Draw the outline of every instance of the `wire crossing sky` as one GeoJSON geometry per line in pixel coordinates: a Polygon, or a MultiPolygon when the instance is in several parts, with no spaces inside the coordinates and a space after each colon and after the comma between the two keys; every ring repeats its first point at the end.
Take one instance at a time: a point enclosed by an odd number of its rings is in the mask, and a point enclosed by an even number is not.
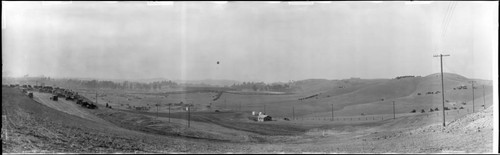
{"type": "Polygon", "coordinates": [[[439,61],[432,56],[438,54],[451,54],[443,62],[444,72],[456,73],[470,78],[493,79],[493,70],[497,70],[498,34],[498,2],[430,2],[422,4],[407,2],[345,2],[315,3],[311,5],[290,5],[286,2],[276,3],[252,2],[231,2],[223,4],[207,2],[174,2],[170,5],[148,5],[144,2],[120,2],[116,3],[94,2],[75,2],[49,5],[41,2],[3,2],[2,24],[2,74],[10,76],[38,76],[116,79],[136,79],[159,78],[191,80],[210,79],[223,79],[243,81],[258,81],[271,82],[308,79],[313,78],[338,79],[354,77],[369,78],[392,78],[403,75],[426,76],[440,71],[439,61]]]}

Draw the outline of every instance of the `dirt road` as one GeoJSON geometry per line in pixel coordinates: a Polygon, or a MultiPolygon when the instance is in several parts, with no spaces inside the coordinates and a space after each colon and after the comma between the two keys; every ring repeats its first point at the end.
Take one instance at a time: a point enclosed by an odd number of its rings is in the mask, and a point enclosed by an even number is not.
{"type": "Polygon", "coordinates": [[[73,101],[69,101],[62,98],[57,101],[50,100],[50,97],[53,95],[48,93],[33,92],[34,98],[34,100],[47,106],[60,111],[73,115],[86,119],[100,123],[107,124],[112,124],[94,115],[87,111],[85,110],[88,110],[84,108],[77,104],[73,101]]]}

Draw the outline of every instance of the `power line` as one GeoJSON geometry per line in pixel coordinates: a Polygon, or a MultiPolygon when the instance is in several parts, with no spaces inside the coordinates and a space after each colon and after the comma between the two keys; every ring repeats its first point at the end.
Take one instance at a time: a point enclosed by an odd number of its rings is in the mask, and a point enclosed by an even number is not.
{"type": "Polygon", "coordinates": [[[443,36],[444,28],[445,30],[446,21],[447,21],[450,14],[451,7],[452,3],[450,2],[446,10],[445,15],[442,22],[441,29],[441,36],[443,36]]]}
{"type": "Polygon", "coordinates": [[[441,27],[441,31],[443,32],[446,24],[446,20],[447,21],[450,14],[450,13],[452,2],[450,2],[446,10],[445,15],[443,19],[441,27]]]}
{"type": "Polygon", "coordinates": [[[442,35],[443,40],[445,39],[447,30],[450,22],[453,16],[454,12],[454,10],[457,4],[456,2],[452,2],[451,4],[450,2],[451,8],[450,15],[448,17],[447,21],[445,21],[445,24],[444,29],[442,35]]]}

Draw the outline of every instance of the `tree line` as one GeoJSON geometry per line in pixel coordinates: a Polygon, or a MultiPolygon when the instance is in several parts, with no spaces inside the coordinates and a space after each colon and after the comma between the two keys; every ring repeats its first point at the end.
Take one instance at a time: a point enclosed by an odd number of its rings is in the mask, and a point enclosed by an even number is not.
{"type": "Polygon", "coordinates": [[[288,84],[283,84],[275,83],[267,84],[263,82],[244,82],[240,84],[235,84],[231,85],[231,88],[241,90],[248,89],[246,90],[261,91],[272,91],[285,92],[291,89],[291,86],[288,84]]]}

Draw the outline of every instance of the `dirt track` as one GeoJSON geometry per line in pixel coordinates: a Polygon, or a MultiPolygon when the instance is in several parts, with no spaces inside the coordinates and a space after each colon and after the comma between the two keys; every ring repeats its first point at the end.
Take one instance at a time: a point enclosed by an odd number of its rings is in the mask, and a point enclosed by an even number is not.
{"type": "Polygon", "coordinates": [[[75,101],[69,101],[62,98],[61,98],[57,101],[50,100],[50,96],[52,96],[52,94],[36,92],[33,92],[34,98],[34,100],[47,106],[60,111],[73,115],[86,119],[100,123],[106,124],[110,124],[110,123],[92,114],[82,107],[74,102],[75,101]]]}

